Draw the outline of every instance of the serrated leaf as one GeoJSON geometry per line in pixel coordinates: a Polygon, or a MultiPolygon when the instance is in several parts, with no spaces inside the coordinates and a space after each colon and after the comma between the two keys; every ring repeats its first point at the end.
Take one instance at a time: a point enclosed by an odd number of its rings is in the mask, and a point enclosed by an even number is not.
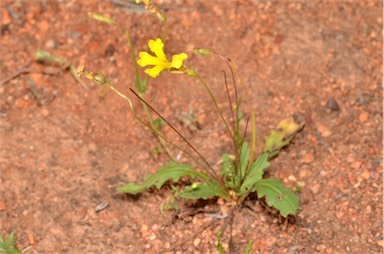
{"type": "Polygon", "coordinates": [[[193,199],[207,199],[211,197],[217,196],[222,197],[227,200],[229,198],[228,195],[218,182],[212,179],[211,179],[208,184],[207,182],[201,183],[195,183],[191,185],[186,187],[183,191],[180,196],[184,198],[193,199]]]}
{"type": "Polygon", "coordinates": [[[144,177],[144,184],[129,183],[125,185],[118,188],[117,191],[124,193],[136,194],[141,192],[154,186],[158,189],[160,189],[166,181],[171,180],[171,179],[176,182],[180,180],[181,177],[185,176],[189,176],[193,178],[197,177],[204,180],[208,180],[210,178],[206,174],[196,171],[191,165],[185,164],[180,164],[173,162],[159,168],[156,173],[148,175],[144,177]]]}
{"type": "Polygon", "coordinates": [[[279,179],[270,178],[272,179],[262,179],[255,184],[253,190],[256,191],[259,198],[265,197],[266,201],[269,206],[274,207],[279,210],[280,214],[285,218],[289,215],[295,215],[301,208],[299,204],[299,197],[294,193],[292,189],[286,188],[279,179]]]}
{"type": "Polygon", "coordinates": [[[16,247],[16,239],[14,238],[14,234],[12,231],[8,237],[8,238],[6,241],[1,235],[0,238],[0,253],[15,254],[19,254],[23,253],[16,247]]]}
{"type": "Polygon", "coordinates": [[[252,186],[262,179],[263,173],[264,175],[264,170],[270,166],[270,164],[268,161],[268,153],[263,153],[265,154],[260,155],[256,161],[252,164],[248,173],[240,188],[240,192],[241,196],[243,194],[252,188],[252,186]]]}
{"type": "Polygon", "coordinates": [[[290,143],[294,136],[303,128],[305,123],[304,121],[304,117],[301,113],[297,113],[292,116],[284,119],[280,121],[276,128],[272,130],[270,135],[266,137],[265,141],[264,152],[269,152],[271,158],[277,155],[282,148],[290,143]]]}
{"type": "Polygon", "coordinates": [[[214,196],[217,196],[217,194],[215,190],[206,183],[195,183],[191,185],[184,188],[184,190],[181,194],[181,197],[191,199],[207,199],[214,196]]]}

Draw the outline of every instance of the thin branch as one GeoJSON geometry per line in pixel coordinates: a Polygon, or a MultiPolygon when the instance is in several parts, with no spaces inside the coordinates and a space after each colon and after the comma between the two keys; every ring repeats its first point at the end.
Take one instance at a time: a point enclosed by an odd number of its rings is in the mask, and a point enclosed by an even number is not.
{"type": "Polygon", "coordinates": [[[138,98],[144,103],[156,114],[169,126],[173,129],[172,130],[176,132],[180,138],[182,138],[184,142],[186,142],[191,149],[201,158],[208,167],[208,168],[218,181],[225,187],[225,185],[222,181],[220,177],[219,177],[211,166],[207,161],[195,147],[175,128],[174,128],[172,124],[171,124],[158,112],[151,106],[145,101],[131,88],[130,87],[130,91],[138,98]]]}

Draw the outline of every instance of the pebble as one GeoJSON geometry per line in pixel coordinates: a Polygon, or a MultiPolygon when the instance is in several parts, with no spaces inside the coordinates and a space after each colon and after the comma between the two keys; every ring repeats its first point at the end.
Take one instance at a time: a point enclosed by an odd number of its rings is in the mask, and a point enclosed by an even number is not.
{"type": "Polygon", "coordinates": [[[312,152],[306,152],[303,156],[303,163],[308,164],[314,161],[314,156],[312,152]]]}
{"type": "Polygon", "coordinates": [[[194,238],[193,245],[196,247],[200,244],[201,240],[200,238],[196,238],[195,240],[194,238]]]}
{"type": "Polygon", "coordinates": [[[377,246],[378,245],[382,247],[384,246],[383,244],[383,240],[378,240],[377,242],[377,246]]]}
{"type": "Polygon", "coordinates": [[[144,225],[141,226],[140,231],[141,234],[145,235],[149,233],[149,226],[144,224],[144,225]]]}
{"type": "Polygon", "coordinates": [[[42,108],[41,111],[42,116],[46,117],[50,115],[50,111],[46,108],[42,108]]]}
{"type": "Polygon", "coordinates": [[[317,194],[319,192],[320,186],[319,184],[316,184],[312,186],[311,189],[314,194],[317,194]]]}
{"type": "Polygon", "coordinates": [[[321,245],[317,245],[316,248],[317,251],[322,251],[326,249],[326,246],[323,244],[319,244],[321,245]]]}
{"type": "Polygon", "coordinates": [[[301,170],[299,174],[299,178],[302,179],[308,175],[309,171],[305,169],[303,170],[301,170]]]}
{"type": "Polygon", "coordinates": [[[342,218],[343,216],[344,218],[344,213],[342,212],[336,212],[335,214],[338,219],[342,218]]]}
{"type": "Polygon", "coordinates": [[[329,98],[326,105],[327,107],[328,108],[332,110],[333,111],[339,111],[340,109],[340,107],[337,101],[333,98],[329,98]]]}
{"type": "Polygon", "coordinates": [[[360,113],[359,118],[360,122],[365,122],[368,118],[368,112],[364,111],[360,113]]]}
{"type": "Polygon", "coordinates": [[[30,73],[29,75],[33,81],[34,82],[37,84],[41,84],[43,81],[44,74],[43,73],[39,73],[35,72],[37,73],[30,73]]]}
{"type": "Polygon", "coordinates": [[[92,142],[91,141],[88,145],[88,150],[91,152],[95,152],[97,150],[97,146],[96,143],[92,142]]]}
{"type": "Polygon", "coordinates": [[[0,200],[0,211],[2,211],[6,210],[7,206],[5,200],[0,200]]]}
{"type": "Polygon", "coordinates": [[[331,136],[332,133],[331,132],[325,125],[320,124],[317,128],[317,129],[320,133],[322,137],[327,137],[331,136]]]}
{"type": "Polygon", "coordinates": [[[368,180],[370,178],[370,174],[369,170],[365,170],[360,176],[362,178],[366,180],[368,180]]]}
{"type": "Polygon", "coordinates": [[[50,39],[46,41],[45,46],[45,47],[49,49],[53,49],[57,48],[57,44],[54,40],[50,39]]]}
{"type": "Polygon", "coordinates": [[[220,205],[224,205],[224,203],[225,203],[223,198],[218,198],[217,200],[217,204],[220,205]]]}
{"type": "Polygon", "coordinates": [[[29,231],[28,236],[27,234],[29,244],[33,246],[33,244],[34,246],[36,242],[34,237],[32,233],[30,232],[29,231]]]}
{"type": "Polygon", "coordinates": [[[351,165],[353,169],[358,170],[361,166],[363,163],[362,161],[356,161],[352,162],[352,165],[351,165]]]}

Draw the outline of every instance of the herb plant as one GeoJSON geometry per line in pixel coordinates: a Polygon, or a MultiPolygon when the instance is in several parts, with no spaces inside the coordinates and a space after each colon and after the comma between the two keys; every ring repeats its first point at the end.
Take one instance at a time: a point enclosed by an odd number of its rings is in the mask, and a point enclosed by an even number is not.
{"type": "Polygon", "coordinates": [[[230,87],[225,76],[224,81],[229,104],[230,119],[226,118],[209,86],[198,72],[184,63],[188,58],[187,53],[176,54],[168,58],[164,50],[166,20],[165,15],[148,0],[137,2],[143,2],[148,11],[157,15],[164,25],[162,38],[151,39],[148,43],[149,51],[139,52],[139,58],[136,57],[129,32],[123,29],[115,20],[96,13],[89,13],[90,17],[104,23],[118,26],[124,33],[127,40],[135,70],[135,89],[130,88],[131,92],[139,99],[148,118],[148,122],[138,117],[130,98],[115,88],[102,73],[94,73],[87,70],[82,66],[78,68],[78,75],[92,80],[101,85],[110,89],[127,101],[134,116],[145,126],[151,129],[172,161],[158,168],[155,173],[145,176],[142,183],[130,182],[116,189],[122,193],[137,194],[151,188],[161,189],[167,181],[177,182],[183,177],[188,177],[191,181],[190,185],[182,187],[176,194],[186,199],[207,199],[213,197],[220,197],[235,205],[241,205],[250,194],[256,192],[259,198],[265,198],[268,205],[277,209],[284,218],[290,215],[296,215],[301,208],[299,204],[299,198],[292,189],[285,187],[279,179],[263,177],[270,166],[269,160],[278,154],[283,147],[289,144],[297,132],[303,128],[303,122],[293,117],[282,120],[266,139],[263,153],[256,158],[256,128],[255,113],[251,112],[249,117],[245,118],[241,111],[243,97],[247,107],[251,109],[250,96],[236,65],[228,58],[208,49],[200,48],[195,49],[194,53],[201,56],[216,56],[227,64],[231,74],[233,87],[230,87]],[[218,113],[232,144],[232,149],[222,156],[220,169],[217,171],[193,145],[166,119],[146,101],[145,96],[149,81],[159,76],[162,72],[166,72],[182,74],[198,80],[204,88],[218,113]],[[176,145],[161,133],[160,124],[168,124],[189,147],[189,152],[176,145]],[[196,166],[179,162],[173,154],[170,145],[182,151],[189,156],[196,166]],[[145,67],[144,71],[149,77],[142,79],[138,66],[145,67]],[[245,94],[241,98],[238,85],[245,94]],[[250,130],[251,134],[250,138],[245,134],[250,130]],[[243,121],[246,128],[240,126],[243,121]]]}

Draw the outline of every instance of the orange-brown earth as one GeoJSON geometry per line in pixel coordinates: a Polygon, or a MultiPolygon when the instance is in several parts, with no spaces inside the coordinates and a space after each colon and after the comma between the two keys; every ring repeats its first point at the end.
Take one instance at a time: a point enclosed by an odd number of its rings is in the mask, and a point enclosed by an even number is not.
{"type": "MultiPolygon", "coordinates": [[[[133,118],[127,103],[109,90],[103,96],[101,88],[85,80],[85,87],[76,82],[70,72],[48,63],[37,63],[33,58],[35,50],[43,50],[78,65],[85,64],[88,69],[103,72],[117,88],[130,96],[134,76],[125,39],[119,29],[88,19],[87,12],[98,12],[117,19],[131,34],[137,51],[147,49],[146,41],[160,36],[161,24],[156,17],[123,1],[17,1],[3,0],[1,4],[1,45],[0,123],[1,137],[0,176],[0,235],[5,236],[15,231],[20,249],[31,247],[28,253],[155,253],[174,247],[176,253],[216,253],[217,233],[224,222],[202,213],[172,221],[172,213],[161,213],[161,205],[169,201],[170,188],[145,193],[135,198],[118,194],[115,188],[129,181],[141,181],[144,175],[153,171],[168,160],[165,154],[155,157],[152,152],[158,145],[156,139],[133,118]],[[104,201],[110,205],[96,214],[95,208],[104,201]],[[30,71],[15,76],[24,67],[30,71]]],[[[191,56],[185,64],[197,70],[209,84],[224,110],[227,104],[222,70],[229,72],[224,63],[213,57],[192,56],[193,47],[206,47],[231,58],[238,66],[246,84],[251,91],[252,110],[256,112],[259,152],[263,144],[263,138],[284,117],[300,112],[306,116],[306,126],[290,146],[273,161],[268,175],[279,178],[288,186],[302,185],[300,196],[302,208],[294,224],[280,225],[276,216],[265,210],[257,200],[247,201],[252,210],[243,208],[234,216],[232,236],[235,247],[242,254],[250,240],[254,240],[253,253],[381,253],[383,249],[382,156],[383,125],[382,40],[382,1],[321,1],[317,0],[287,1],[177,1],[161,0],[156,2],[168,17],[168,39],[166,47],[168,54],[185,52],[191,56]]],[[[160,77],[150,81],[147,100],[181,130],[177,115],[192,111],[201,127],[192,133],[182,130],[213,165],[224,151],[229,152],[229,143],[219,118],[204,90],[197,81],[182,75],[162,73],[160,77]]],[[[220,202],[210,202],[204,209],[220,214],[225,206],[220,202]]],[[[223,236],[224,249],[228,250],[229,234],[223,236]]],[[[141,104],[131,97],[138,109],[141,104]]],[[[244,107],[244,113],[248,114],[251,109],[244,107]]]]}

